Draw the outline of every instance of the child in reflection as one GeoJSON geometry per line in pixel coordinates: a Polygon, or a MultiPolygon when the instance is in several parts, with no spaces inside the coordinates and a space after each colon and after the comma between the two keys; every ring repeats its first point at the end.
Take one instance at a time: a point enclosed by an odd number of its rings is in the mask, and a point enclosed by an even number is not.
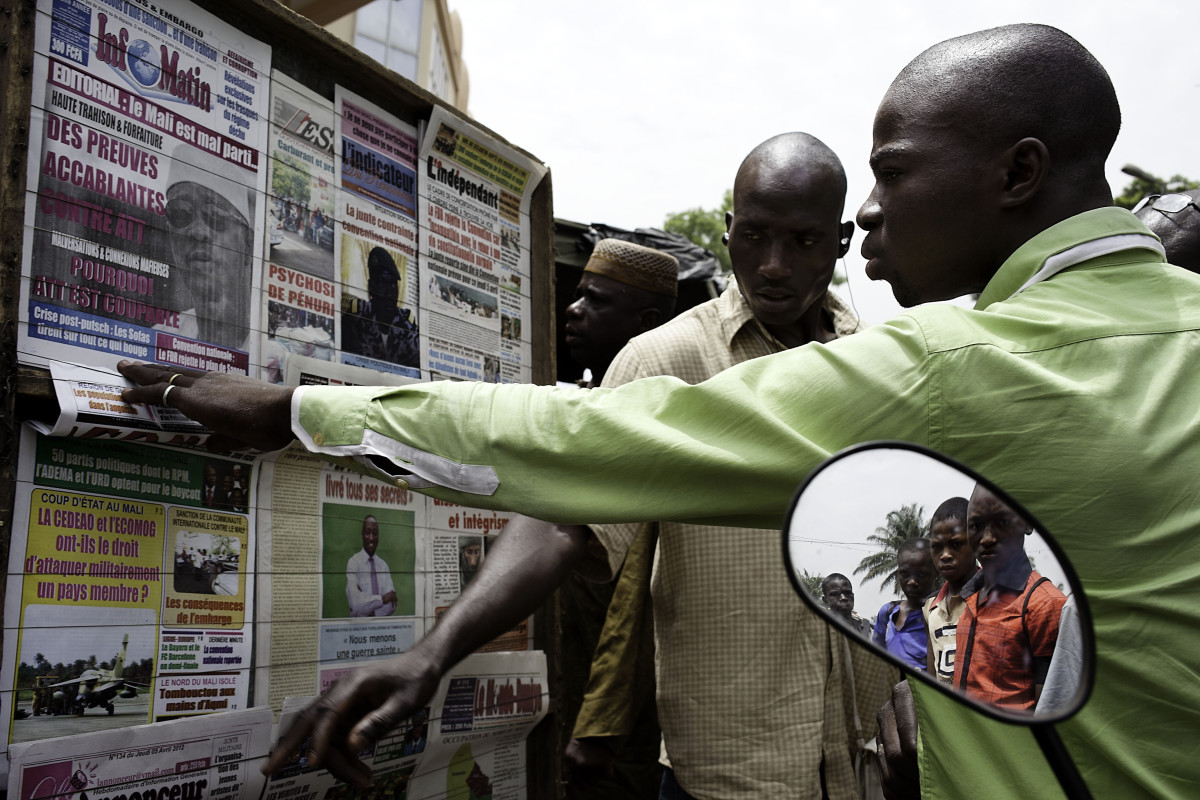
{"type": "Polygon", "coordinates": [[[954,497],[943,502],[934,513],[930,523],[930,551],[934,568],[946,582],[935,596],[926,601],[923,609],[929,638],[928,645],[927,670],[945,685],[952,685],[955,657],[956,627],[969,594],[964,594],[966,584],[978,570],[966,527],[968,500],[961,497],[954,497]]]}
{"type": "Polygon", "coordinates": [[[889,601],[880,608],[874,626],[872,638],[874,642],[897,656],[908,666],[918,672],[926,669],[928,636],[922,608],[924,601],[933,589],[935,575],[929,549],[929,539],[913,538],[902,542],[897,550],[897,582],[904,596],[901,601],[889,601]]]}
{"type": "Polygon", "coordinates": [[[1041,692],[1057,640],[1060,617],[1066,596],[1032,568],[1024,549],[1024,538],[1033,532],[1030,523],[982,485],[975,486],[967,511],[967,531],[981,569],[969,583],[978,583],[978,591],[968,597],[957,627],[957,655],[954,666],[954,685],[976,699],[1010,709],[1032,711],[1041,692]]]}

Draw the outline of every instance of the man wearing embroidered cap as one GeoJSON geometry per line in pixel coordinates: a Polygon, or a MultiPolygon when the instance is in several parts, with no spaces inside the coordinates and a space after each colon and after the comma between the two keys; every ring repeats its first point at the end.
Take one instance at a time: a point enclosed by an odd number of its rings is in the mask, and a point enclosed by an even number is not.
{"type": "Polygon", "coordinates": [[[195,149],[182,144],[173,154],[168,181],[165,214],[170,233],[173,276],[180,277],[180,328],[170,332],[233,349],[246,349],[250,330],[251,290],[254,234],[254,194],[234,165],[216,158],[205,164],[216,169],[216,173],[203,170],[183,159],[196,159],[195,149]]]}
{"type": "Polygon", "coordinates": [[[612,360],[632,337],[656,327],[672,317],[677,293],[678,261],[674,256],[640,245],[615,239],[604,239],[597,243],[586,265],[576,291],[577,298],[566,310],[566,340],[573,360],[592,371],[591,385],[599,385],[612,360]]]}

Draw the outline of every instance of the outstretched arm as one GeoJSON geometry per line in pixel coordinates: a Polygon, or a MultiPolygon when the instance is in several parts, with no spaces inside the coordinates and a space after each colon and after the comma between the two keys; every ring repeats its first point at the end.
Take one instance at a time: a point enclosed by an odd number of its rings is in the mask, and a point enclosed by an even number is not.
{"type": "Polygon", "coordinates": [[[435,626],[412,650],[386,661],[375,662],[344,676],[300,714],[299,719],[283,736],[263,770],[269,774],[284,766],[288,757],[307,737],[310,763],[325,768],[341,779],[363,788],[370,783],[370,770],[354,755],[427,704],[443,675],[462,659],[533,612],[557,587],[586,549],[588,533],[585,527],[553,524],[520,516],[512,518],[491,548],[476,575],[435,626]]]}

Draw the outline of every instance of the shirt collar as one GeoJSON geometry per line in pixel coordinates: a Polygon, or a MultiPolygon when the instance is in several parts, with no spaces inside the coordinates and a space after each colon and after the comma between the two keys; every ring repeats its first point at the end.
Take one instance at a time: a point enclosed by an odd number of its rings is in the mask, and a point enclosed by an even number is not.
{"type": "MultiPolygon", "coordinates": [[[[1014,252],[1004,263],[986,286],[975,307],[981,310],[994,303],[1005,300],[1070,267],[1130,250],[1153,251],[1162,263],[1166,263],[1165,252],[1159,240],[1135,217],[1125,209],[1111,207],[1091,210],[1062,221],[1033,237],[1014,252]]],[[[1144,260],[1145,252],[1138,256],[1144,260]]]]}
{"type": "MultiPolygon", "coordinates": [[[[1019,558],[1014,560],[1000,571],[993,588],[1004,588],[1018,593],[1023,591],[1032,573],[1032,566],[1027,556],[1023,555],[1019,558]]],[[[963,597],[969,596],[966,589],[971,588],[971,593],[981,590],[984,586],[985,581],[982,569],[980,569],[964,588],[963,597]]]]}

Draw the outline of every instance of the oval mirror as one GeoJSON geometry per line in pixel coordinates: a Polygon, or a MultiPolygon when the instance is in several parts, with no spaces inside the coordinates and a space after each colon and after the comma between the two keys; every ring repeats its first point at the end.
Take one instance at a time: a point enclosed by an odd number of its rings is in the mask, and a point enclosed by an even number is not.
{"type": "Polygon", "coordinates": [[[793,500],[784,529],[784,554],[790,579],[804,601],[843,633],[904,669],[909,674],[997,718],[1028,723],[1051,723],[1065,719],[1079,709],[1089,694],[1094,668],[1094,647],[1088,609],[1076,575],[1049,532],[1003,490],[975,472],[934,451],[906,443],[883,442],[858,446],[833,456],[809,476],[793,500]]]}

